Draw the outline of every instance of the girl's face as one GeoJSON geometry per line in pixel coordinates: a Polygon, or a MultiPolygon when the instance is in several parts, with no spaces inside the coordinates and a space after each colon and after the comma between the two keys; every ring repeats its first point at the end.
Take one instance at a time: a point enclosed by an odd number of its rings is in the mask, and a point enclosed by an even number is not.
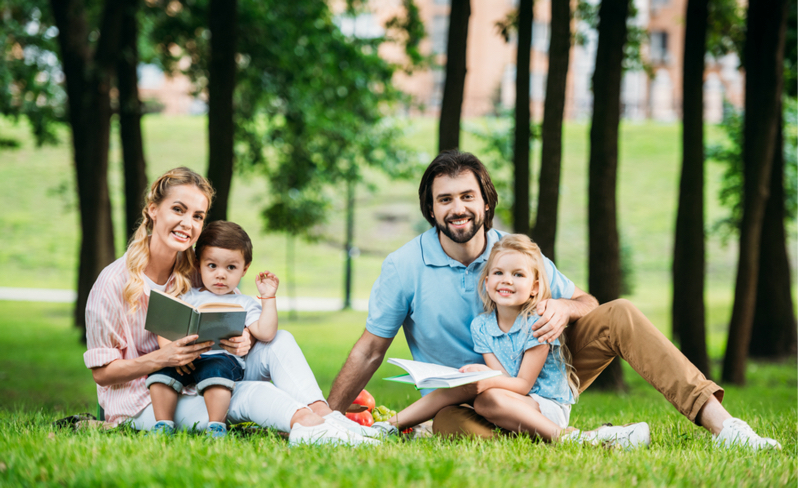
{"type": "Polygon", "coordinates": [[[490,265],[485,285],[489,296],[499,308],[511,307],[520,310],[530,297],[538,293],[539,285],[537,276],[533,269],[529,257],[517,251],[508,251],[498,255],[490,265]]]}
{"type": "Polygon", "coordinates": [[[172,188],[159,205],[151,204],[148,211],[153,221],[153,227],[151,245],[158,245],[175,252],[186,251],[196,242],[201,232],[208,208],[209,203],[207,198],[195,185],[182,185],[172,188]]]}

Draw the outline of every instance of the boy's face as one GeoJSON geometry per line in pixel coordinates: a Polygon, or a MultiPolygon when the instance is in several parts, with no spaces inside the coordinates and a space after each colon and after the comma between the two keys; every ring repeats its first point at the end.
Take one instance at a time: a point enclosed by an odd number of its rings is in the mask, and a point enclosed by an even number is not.
{"type": "Polygon", "coordinates": [[[235,289],[246,272],[249,265],[245,265],[245,260],[242,252],[237,250],[232,250],[216,247],[205,247],[202,251],[200,262],[200,269],[201,277],[204,288],[213,293],[218,295],[233,294],[235,289]]]}

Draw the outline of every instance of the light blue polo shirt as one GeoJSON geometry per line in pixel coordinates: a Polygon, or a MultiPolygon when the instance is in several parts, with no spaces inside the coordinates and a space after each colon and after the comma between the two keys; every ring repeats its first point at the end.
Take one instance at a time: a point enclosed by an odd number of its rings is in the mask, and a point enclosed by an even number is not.
{"type": "MultiPolygon", "coordinates": [[[[369,311],[366,328],[370,333],[383,338],[394,338],[402,326],[410,350],[414,360],[455,367],[473,363],[485,364],[481,355],[475,351],[470,329],[471,320],[484,311],[478,293],[477,281],[493,246],[504,234],[494,229],[487,232],[486,251],[467,267],[447,255],[442,248],[435,228],[431,228],[388,256],[383,263],[381,273],[372,288],[369,300],[369,311]]],[[[544,257],[546,270],[553,298],[571,298],[575,289],[574,283],[557,270],[553,263],[544,257]]]]}

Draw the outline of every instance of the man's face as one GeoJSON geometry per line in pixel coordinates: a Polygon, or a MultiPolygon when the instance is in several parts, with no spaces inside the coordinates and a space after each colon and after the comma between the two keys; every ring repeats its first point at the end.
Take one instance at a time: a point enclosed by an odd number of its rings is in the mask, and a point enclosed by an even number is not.
{"type": "Polygon", "coordinates": [[[478,182],[474,174],[470,171],[465,171],[454,177],[439,175],[432,182],[433,216],[438,230],[454,242],[461,244],[470,241],[483,227],[487,207],[482,196],[478,182]]]}

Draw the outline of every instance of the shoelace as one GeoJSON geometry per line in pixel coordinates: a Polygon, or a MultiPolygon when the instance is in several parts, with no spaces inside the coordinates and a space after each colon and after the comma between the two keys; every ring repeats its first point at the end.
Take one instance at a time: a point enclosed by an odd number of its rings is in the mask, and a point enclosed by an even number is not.
{"type": "Polygon", "coordinates": [[[743,433],[747,434],[751,437],[759,437],[748,424],[744,421],[740,419],[731,419],[733,420],[729,423],[729,427],[733,427],[733,430],[738,433],[743,433]]]}

